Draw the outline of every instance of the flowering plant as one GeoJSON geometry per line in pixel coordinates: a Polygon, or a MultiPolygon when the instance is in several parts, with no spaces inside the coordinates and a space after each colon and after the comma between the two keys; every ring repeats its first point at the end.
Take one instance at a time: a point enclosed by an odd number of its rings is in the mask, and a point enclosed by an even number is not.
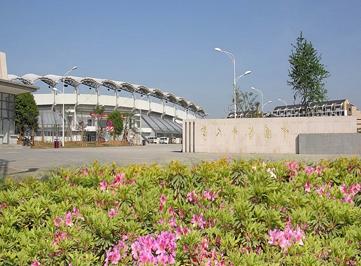
{"type": "Polygon", "coordinates": [[[361,265],[361,159],[339,159],[334,161],[323,161],[311,165],[300,162],[264,162],[259,160],[243,161],[222,160],[203,163],[190,167],[173,162],[163,167],[158,166],[136,165],[125,167],[95,163],[79,169],[62,169],[53,172],[48,180],[26,179],[20,182],[9,179],[4,180],[0,187],[0,265],[212,265],[324,265],[361,265]]]}

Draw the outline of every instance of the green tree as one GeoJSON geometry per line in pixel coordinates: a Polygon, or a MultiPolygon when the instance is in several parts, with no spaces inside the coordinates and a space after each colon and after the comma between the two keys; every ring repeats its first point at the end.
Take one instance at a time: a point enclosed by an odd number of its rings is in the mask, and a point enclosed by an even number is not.
{"type": "Polygon", "coordinates": [[[100,120],[103,114],[104,114],[105,108],[104,106],[97,105],[94,110],[96,122],[97,127],[96,136],[96,141],[99,141],[100,131],[100,120]]]}
{"type": "Polygon", "coordinates": [[[321,62],[321,57],[313,46],[311,42],[306,40],[301,32],[295,44],[291,44],[294,49],[289,57],[289,61],[290,65],[288,85],[290,85],[294,91],[294,100],[300,98],[301,105],[306,106],[313,102],[320,102],[326,100],[327,91],[325,88],[325,84],[324,80],[329,77],[329,73],[321,62]]]}
{"type": "Polygon", "coordinates": [[[24,133],[27,128],[31,130],[33,137],[35,131],[38,129],[38,119],[39,111],[33,96],[31,93],[23,93],[25,94],[20,94],[16,96],[15,103],[15,125],[17,130],[20,134],[20,140],[22,140],[24,133]]]}
{"type": "Polygon", "coordinates": [[[94,110],[94,113],[99,116],[100,116],[104,113],[105,107],[103,106],[97,105],[94,110]]]}
{"type": "Polygon", "coordinates": [[[118,111],[116,110],[114,111],[108,115],[108,121],[109,119],[112,123],[114,129],[113,130],[113,138],[115,141],[116,136],[118,136],[122,133],[123,129],[123,119],[122,114],[118,111]]]}
{"type": "MultiPolygon", "coordinates": [[[[237,113],[241,113],[246,117],[257,117],[259,113],[259,105],[260,105],[258,101],[256,101],[257,97],[257,95],[252,92],[242,91],[238,88],[236,91],[236,107],[237,113]]],[[[234,98],[232,100],[232,104],[230,107],[230,113],[234,112],[233,108],[234,98]]]]}

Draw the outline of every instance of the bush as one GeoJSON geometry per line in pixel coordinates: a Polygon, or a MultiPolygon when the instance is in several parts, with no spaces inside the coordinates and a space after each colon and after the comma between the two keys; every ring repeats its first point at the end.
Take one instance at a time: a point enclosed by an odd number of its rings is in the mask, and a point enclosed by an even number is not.
{"type": "Polygon", "coordinates": [[[143,265],[266,265],[361,265],[361,161],[357,159],[339,159],[335,161],[323,161],[316,165],[292,162],[232,161],[223,160],[212,162],[204,162],[191,168],[174,162],[165,167],[140,165],[122,167],[95,163],[86,168],[73,170],[65,169],[53,173],[52,177],[44,181],[29,179],[17,182],[7,178],[1,185],[0,196],[0,265],[143,265]]]}

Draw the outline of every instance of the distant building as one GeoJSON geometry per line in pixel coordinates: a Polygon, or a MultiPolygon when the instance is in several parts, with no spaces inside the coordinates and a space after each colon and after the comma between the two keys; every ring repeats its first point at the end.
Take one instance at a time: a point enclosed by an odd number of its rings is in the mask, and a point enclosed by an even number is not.
{"type": "Polygon", "coordinates": [[[17,139],[18,137],[15,133],[15,95],[16,95],[28,92],[32,92],[36,91],[36,87],[31,85],[21,84],[17,82],[9,81],[8,76],[7,70],[6,57],[5,53],[0,52],[0,144],[13,144],[17,143],[17,139]]]}
{"type": "Polygon", "coordinates": [[[356,106],[351,103],[348,99],[342,99],[340,100],[333,100],[316,103],[310,103],[307,107],[300,105],[290,105],[276,106],[270,115],[273,117],[301,117],[324,116],[357,116],[357,131],[361,134],[361,113],[356,106]]]}
{"type": "Polygon", "coordinates": [[[39,109],[39,129],[36,133],[36,140],[52,141],[62,136],[62,109],[64,103],[65,113],[65,139],[76,141],[85,140],[90,142],[103,137],[105,141],[111,138],[110,134],[107,130],[106,116],[114,110],[118,110],[128,118],[124,121],[127,129],[125,136],[134,143],[139,143],[149,137],[164,137],[181,140],[182,134],[182,120],[187,119],[192,119],[205,116],[206,114],[203,108],[184,98],[162,90],[120,81],[86,77],[47,75],[26,74],[22,76],[9,75],[12,80],[21,82],[25,84],[34,84],[39,81],[45,83],[49,88],[50,93],[34,94],[34,98],[39,109]],[[64,94],[55,88],[58,84],[72,87],[73,91],[64,94]],[[104,107],[104,112],[100,118],[94,112],[97,106],[104,107]]]}

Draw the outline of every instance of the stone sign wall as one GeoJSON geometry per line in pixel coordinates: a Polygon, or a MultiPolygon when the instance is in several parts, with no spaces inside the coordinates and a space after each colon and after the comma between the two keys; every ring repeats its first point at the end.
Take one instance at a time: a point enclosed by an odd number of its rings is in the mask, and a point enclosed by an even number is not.
{"type": "Polygon", "coordinates": [[[339,117],[298,117],[276,118],[255,118],[233,119],[207,119],[185,120],[183,123],[183,152],[200,152],[223,153],[297,153],[297,139],[299,134],[316,133],[357,133],[356,117],[339,117]]]}

